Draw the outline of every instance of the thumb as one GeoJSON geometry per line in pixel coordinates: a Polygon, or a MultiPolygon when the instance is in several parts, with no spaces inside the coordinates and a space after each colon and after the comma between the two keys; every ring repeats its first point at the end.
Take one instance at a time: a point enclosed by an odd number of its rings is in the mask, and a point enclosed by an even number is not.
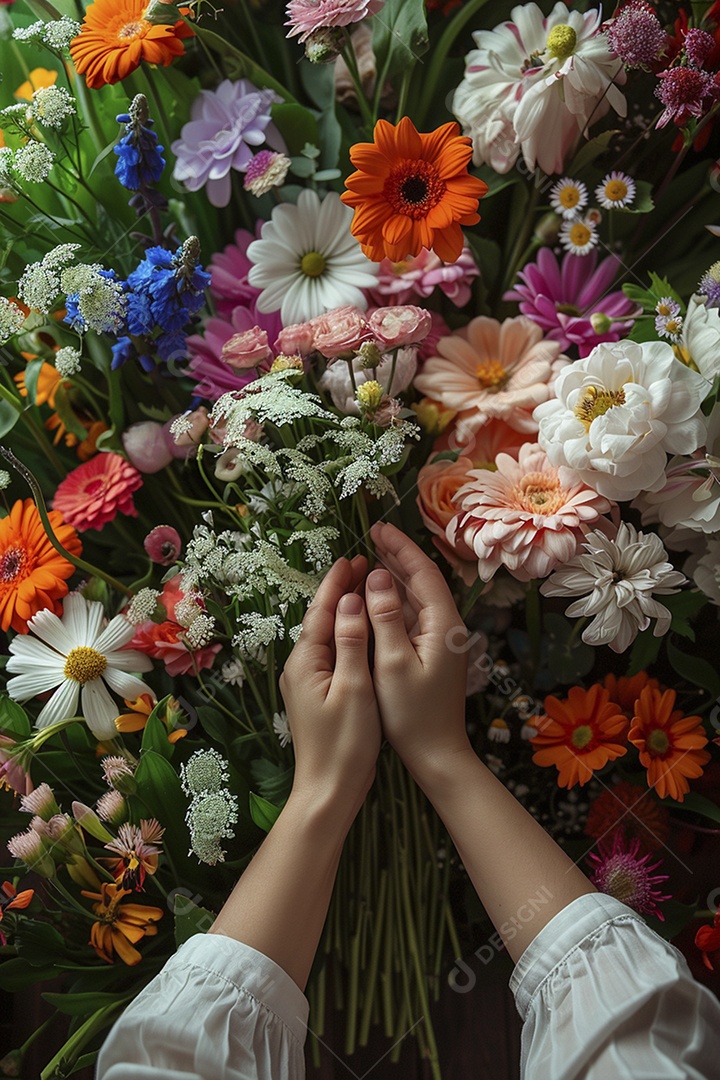
{"type": "Polygon", "coordinates": [[[407,662],[414,653],[406,631],[402,601],[391,574],[385,569],[376,569],[369,573],[366,584],[366,600],[375,640],[375,666],[389,662],[394,664],[407,662]]]}
{"type": "Polygon", "coordinates": [[[368,655],[369,625],[363,598],[356,593],[348,593],[341,597],[336,608],[334,635],[336,657],[335,664],[335,676],[339,676],[343,683],[357,686],[370,680],[368,655]]]}

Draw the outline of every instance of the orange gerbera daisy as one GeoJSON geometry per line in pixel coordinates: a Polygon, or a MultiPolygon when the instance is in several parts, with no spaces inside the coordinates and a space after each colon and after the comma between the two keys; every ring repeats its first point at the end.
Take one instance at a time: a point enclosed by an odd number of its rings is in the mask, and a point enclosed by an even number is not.
{"type": "MultiPolygon", "coordinates": [[[[61,612],[60,600],[68,593],[67,579],[74,573],[75,567],[54,548],[46,534],[34,502],[29,499],[15,502],[8,516],[0,521],[0,626],[4,632],[11,628],[20,633],[27,633],[27,621],[39,610],[48,608],[56,614],[61,612]]],[[[57,539],[72,555],[79,556],[82,551],[81,542],[74,528],[64,523],[60,512],[50,511],[49,519],[57,539]]]]}
{"type": "Polygon", "coordinates": [[[660,685],[657,679],[649,677],[646,671],[641,671],[633,676],[625,676],[617,677],[612,673],[607,675],[604,680],[604,686],[609,692],[610,700],[618,704],[630,721],[634,717],[635,704],[643,689],[647,686],[659,689],[660,685]]]}
{"type": "MultiPolygon", "coordinates": [[[[63,382],[62,376],[52,364],[44,362],[40,368],[37,380],[35,394],[35,405],[49,404],[50,408],[55,408],[55,397],[60,386],[63,382]]],[[[22,397],[28,397],[26,382],[26,369],[12,376],[22,397]]],[[[29,362],[38,358],[33,354],[23,353],[24,358],[29,362]]]]}
{"type": "Polygon", "coordinates": [[[193,36],[193,32],[182,19],[172,24],[154,23],[145,18],[149,0],[97,0],[87,8],[79,36],[71,44],[70,51],[78,73],[85,75],[88,87],[95,89],[108,84],[114,84],[125,78],[144,61],[157,65],[168,66],[177,57],[184,53],[182,39],[193,36]]]}
{"type": "Polygon", "coordinates": [[[699,778],[711,756],[704,748],[708,742],[700,716],[684,716],[682,710],[675,710],[676,693],[672,690],[661,691],[648,685],[641,693],[635,707],[635,712],[628,738],[639,750],[640,763],[647,769],[647,779],[649,786],[655,789],[660,798],[670,797],[681,802],[689,789],[688,778],[699,778]]]}
{"type": "Polygon", "coordinates": [[[550,695],[544,701],[545,715],[534,719],[532,723],[539,733],[531,739],[535,752],[532,762],[541,766],[555,765],[558,771],[558,786],[569,788],[578,783],[582,786],[590,780],[594,771],[601,769],[608,762],[626,754],[628,748],[623,744],[628,722],[618,705],[610,701],[608,691],[597,683],[586,690],[580,687],[571,687],[567,699],[562,700],[550,695]]]}
{"type": "Polygon", "coordinates": [[[355,210],[351,230],[369,259],[379,263],[385,256],[394,262],[418,255],[423,247],[434,250],[444,262],[454,262],[460,257],[464,241],[461,227],[479,222],[478,203],[488,189],[484,182],[468,174],[467,167],[472,156],[472,140],[459,134],[459,125],[454,122],[446,123],[430,133],[419,133],[407,116],[396,126],[380,119],[374,128],[374,143],[358,143],[350,149],[350,158],[357,170],[345,182],[347,190],[340,199],[355,210]]]}
{"type": "Polygon", "coordinates": [[[106,882],[101,885],[101,893],[82,890],[82,895],[97,901],[93,906],[93,911],[99,918],[92,926],[90,943],[101,958],[112,964],[114,951],[128,966],[135,966],[141,959],[141,953],[133,946],[145,936],[153,936],[158,933],[156,924],[163,915],[161,908],[132,903],[122,904],[122,900],[133,892],[106,882]]]}

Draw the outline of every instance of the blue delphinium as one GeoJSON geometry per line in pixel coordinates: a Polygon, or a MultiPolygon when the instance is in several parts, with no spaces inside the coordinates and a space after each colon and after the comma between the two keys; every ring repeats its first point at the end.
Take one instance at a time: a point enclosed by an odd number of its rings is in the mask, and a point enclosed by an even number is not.
{"type": "Polygon", "coordinates": [[[132,191],[138,191],[142,188],[156,184],[160,179],[166,163],[163,156],[164,147],[158,143],[158,135],[152,130],[153,120],[149,118],[148,102],[143,94],[137,94],[131,103],[127,114],[119,114],[116,118],[119,123],[125,124],[126,132],[113,149],[118,158],[115,168],[115,174],[122,185],[132,191]]]}

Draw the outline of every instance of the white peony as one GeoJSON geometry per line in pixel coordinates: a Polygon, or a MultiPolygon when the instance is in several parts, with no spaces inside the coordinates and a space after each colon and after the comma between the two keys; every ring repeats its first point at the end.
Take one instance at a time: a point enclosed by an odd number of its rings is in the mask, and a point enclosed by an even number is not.
{"type": "Polygon", "coordinates": [[[582,641],[593,646],[607,645],[617,653],[624,652],[634,640],[638,633],[648,628],[652,618],[656,619],[654,636],[659,637],[667,633],[671,624],[671,612],[653,598],[653,594],[670,595],[687,579],[672,567],[660,538],[654,533],[644,534],[623,521],[614,540],[597,531],[588,533],[584,541],[585,552],[575,556],[541,585],[540,592],[547,596],[579,596],[564,612],[569,617],[592,617],[590,624],[583,630],[582,641]]]}
{"type": "Polygon", "coordinates": [[[637,343],[624,341],[598,344],[588,356],[569,365],[559,375],[555,385],[556,399],[537,406],[532,415],[539,425],[538,440],[553,465],[565,465],[576,470],[588,485],[612,500],[630,500],[643,491],[656,491],[664,486],[667,454],[691,454],[706,442],[706,422],[700,407],[711,386],[706,379],[677,360],[671,346],[662,342],[637,343]]]}
{"type": "Polygon", "coordinates": [[[683,325],[681,349],[686,359],[691,360],[704,377],[712,382],[720,373],[720,313],[718,309],[706,307],[702,297],[697,294],[692,296],[689,302],[683,325]]]}

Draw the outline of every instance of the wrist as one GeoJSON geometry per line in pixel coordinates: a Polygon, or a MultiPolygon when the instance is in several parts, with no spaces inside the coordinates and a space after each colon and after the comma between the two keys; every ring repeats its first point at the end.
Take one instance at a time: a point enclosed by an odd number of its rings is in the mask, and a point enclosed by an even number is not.
{"type": "Polygon", "coordinates": [[[326,778],[316,781],[296,776],[291,792],[284,809],[283,813],[292,815],[312,828],[316,827],[325,835],[335,835],[340,841],[344,839],[363,803],[371,782],[360,792],[355,785],[330,783],[326,778]]]}
{"type": "Polygon", "coordinates": [[[465,739],[454,745],[430,750],[425,754],[417,756],[412,760],[404,760],[405,765],[417,784],[431,800],[441,795],[450,787],[456,786],[461,776],[470,771],[483,767],[469,741],[465,739]]]}

